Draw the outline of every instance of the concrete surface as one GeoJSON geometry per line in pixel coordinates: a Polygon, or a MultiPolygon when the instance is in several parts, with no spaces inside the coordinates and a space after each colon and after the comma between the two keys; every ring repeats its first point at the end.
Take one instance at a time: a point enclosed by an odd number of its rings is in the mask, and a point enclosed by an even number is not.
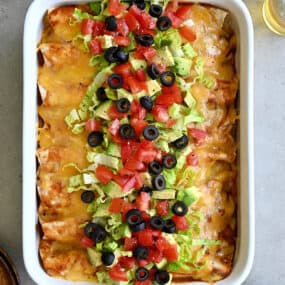
{"type": "MultiPolygon", "coordinates": [[[[245,0],[253,16],[255,31],[255,124],[256,202],[256,256],[252,272],[245,284],[250,285],[278,285],[285,284],[285,272],[284,268],[285,250],[285,177],[284,173],[285,153],[284,139],[285,135],[285,114],[284,110],[285,104],[285,37],[280,37],[273,34],[266,28],[262,20],[261,12],[262,0],[245,0]]],[[[22,34],[25,12],[32,0],[0,0],[0,143],[1,147],[0,158],[0,246],[6,249],[13,259],[19,272],[23,285],[30,285],[34,284],[28,276],[24,268],[22,257],[21,230],[21,179],[22,91],[22,34]]]]}

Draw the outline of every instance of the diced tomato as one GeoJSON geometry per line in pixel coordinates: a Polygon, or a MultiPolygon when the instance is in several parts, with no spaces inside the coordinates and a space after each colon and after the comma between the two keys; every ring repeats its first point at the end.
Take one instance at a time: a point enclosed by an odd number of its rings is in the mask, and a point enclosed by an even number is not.
{"type": "Polygon", "coordinates": [[[195,144],[200,145],[204,142],[206,138],[208,133],[207,132],[207,131],[201,129],[193,128],[189,128],[189,132],[192,137],[194,140],[195,144]]]}
{"type": "Polygon", "coordinates": [[[117,175],[113,175],[113,180],[122,187],[126,184],[129,178],[125,176],[117,175]]]}
{"type": "Polygon", "coordinates": [[[137,79],[141,81],[146,81],[147,78],[145,73],[143,69],[143,68],[139,69],[135,72],[135,74],[137,79]]]}
{"type": "MultiPolygon", "coordinates": [[[[143,185],[143,181],[139,173],[136,173],[135,176],[136,180],[135,187],[134,185],[135,189],[139,190],[137,189],[140,189],[143,185]]],[[[144,169],[142,170],[145,170],[146,169],[144,165],[144,169]]]]}
{"type": "Polygon", "coordinates": [[[142,245],[148,247],[148,246],[152,246],[153,244],[153,238],[151,229],[145,229],[143,230],[138,232],[138,241],[139,245],[142,245]]]}
{"type": "Polygon", "coordinates": [[[181,231],[185,230],[189,228],[189,225],[185,216],[173,216],[172,219],[176,225],[177,230],[181,230],[181,231]]]}
{"type": "Polygon", "coordinates": [[[128,277],[126,272],[122,270],[123,269],[119,266],[121,265],[116,265],[112,267],[109,271],[109,275],[111,278],[112,279],[116,281],[128,281],[128,277]]]}
{"type": "Polygon", "coordinates": [[[142,139],[140,145],[140,147],[146,150],[155,150],[155,149],[154,145],[152,141],[149,141],[145,139],[142,139]]]}
{"type": "Polygon", "coordinates": [[[139,262],[138,263],[139,267],[145,267],[148,263],[149,265],[149,261],[145,259],[141,259],[137,261],[139,262]]]}
{"type": "Polygon", "coordinates": [[[160,230],[156,230],[152,229],[153,238],[154,237],[160,237],[162,233],[160,230]]]}
{"type": "Polygon", "coordinates": [[[130,9],[129,8],[129,13],[136,17],[136,18],[139,22],[142,27],[148,29],[154,29],[156,26],[156,20],[150,16],[147,12],[139,9],[136,5],[132,5],[130,9]]]}
{"type": "Polygon", "coordinates": [[[81,25],[81,33],[84,35],[92,34],[94,25],[95,24],[94,20],[90,19],[83,19],[81,25]]]}
{"type": "Polygon", "coordinates": [[[154,37],[156,34],[155,30],[148,29],[143,27],[139,27],[137,31],[137,34],[148,34],[154,37]]]}
{"type": "Polygon", "coordinates": [[[110,14],[114,16],[116,16],[120,14],[120,13],[126,9],[127,9],[128,5],[126,4],[122,4],[121,5],[120,0],[110,0],[109,3],[108,9],[110,14]]]}
{"type": "Polygon", "coordinates": [[[132,152],[132,148],[129,142],[127,142],[121,145],[121,158],[124,164],[131,156],[132,152]]]}
{"type": "Polygon", "coordinates": [[[147,279],[143,281],[135,280],[134,284],[137,285],[151,285],[152,282],[150,278],[148,279],[147,279]]]}
{"type": "Polygon", "coordinates": [[[127,116],[129,114],[127,113],[120,113],[117,109],[114,103],[110,108],[109,111],[109,116],[111,120],[120,119],[121,119],[127,116]]]}
{"type": "Polygon", "coordinates": [[[132,269],[134,267],[135,263],[135,258],[133,257],[124,256],[120,256],[118,260],[119,263],[122,268],[128,269],[132,269]]]}
{"type": "Polygon", "coordinates": [[[162,261],[163,257],[163,256],[162,252],[154,248],[149,248],[148,253],[149,251],[149,260],[150,262],[159,263],[162,261]]]}
{"type": "Polygon", "coordinates": [[[159,237],[155,242],[155,247],[161,252],[163,252],[169,245],[168,241],[163,237],[159,237]]]}
{"type": "Polygon", "coordinates": [[[133,76],[129,76],[127,80],[127,82],[130,88],[131,92],[131,93],[135,94],[139,92],[147,89],[146,84],[145,82],[142,82],[138,80],[134,77],[133,76]]]}
{"type": "Polygon", "coordinates": [[[139,23],[135,16],[133,14],[129,13],[127,13],[125,17],[125,20],[128,26],[130,32],[132,32],[139,28],[139,23]]]}
{"type": "Polygon", "coordinates": [[[162,94],[157,97],[155,102],[157,103],[155,104],[163,105],[168,107],[172,105],[174,103],[181,104],[183,100],[183,98],[180,90],[176,83],[170,87],[167,87],[163,86],[162,90],[162,94]]]}
{"type": "Polygon", "coordinates": [[[178,9],[175,13],[175,15],[184,21],[188,19],[189,19],[189,18],[191,14],[191,6],[189,5],[183,5],[178,8],[178,9]]]}
{"type": "Polygon", "coordinates": [[[180,27],[180,26],[183,22],[183,20],[175,15],[173,12],[167,11],[164,14],[164,15],[169,17],[172,23],[172,27],[176,28],[180,27]]]}
{"type": "Polygon", "coordinates": [[[89,46],[91,54],[96,55],[101,54],[102,50],[101,44],[100,40],[96,39],[92,39],[90,42],[89,46]]]}
{"type": "Polygon", "coordinates": [[[133,237],[126,237],[124,241],[124,249],[127,251],[132,251],[137,247],[138,243],[137,239],[133,237]]]}
{"type": "Polygon", "coordinates": [[[88,132],[95,131],[99,131],[101,126],[101,124],[99,120],[93,119],[89,119],[86,123],[85,128],[88,132]]]}
{"type": "Polygon", "coordinates": [[[172,244],[169,244],[163,251],[163,256],[169,261],[174,261],[178,260],[178,253],[177,246],[172,244]]]}
{"type": "Polygon", "coordinates": [[[197,166],[199,162],[199,159],[197,153],[193,152],[192,152],[188,154],[186,158],[187,165],[192,166],[197,166]]]}
{"type": "Polygon", "coordinates": [[[150,194],[145,192],[139,192],[141,193],[137,196],[136,201],[136,206],[139,210],[143,211],[147,211],[150,207],[150,194]]]}
{"type": "Polygon", "coordinates": [[[193,30],[189,27],[188,26],[184,26],[179,29],[179,31],[180,35],[184,38],[190,42],[192,42],[196,40],[196,35],[193,30]]]}
{"type": "Polygon", "coordinates": [[[119,168],[118,174],[122,176],[128,176],[135,175],[135,171],[134,170],[130,170],[124,167],[123,166],[120,170],[119,168]]]}
{"type": "Polygon", "coordinates": [[[126,168],[132,171],[139,170],[144,170],[145,168],[144,163],[141,163],[143,162],[137,160],[135,157],[131,156],[132,157],[129,157],[124,166],[126,168]]]}
{"type": "Polygon", "coordinates": [[[169,128],[172,128],[176,123],[176,119],[170,119],[166,122],[166,126],[169,128]]]}
{"type": "Polygon", "coordinates": [[[178,0],[174,0],[174,1],[169,2],[167,6],[166,11],[176,12],[179,6],[179,2],[178,0]]]}
{"type": "Polygon", "coordinates": [[[120,34],[125,37],[129,34],[129,28],[127,24],[125,19],[123,18],[119,18],[121,19],[117,19],[117,30],[119,33],[120,34]]]}
{"type": "Polygon", "coordinates": [[[120,64],[115,66],[113,69],[114,72],[123,76],[127,77],[132,75],[131,67],[132,69],[132,67],[130,63],[123,63],[125,64],[120,64]]]}
{"type": "Polygon", "coordinates": [[[154,117],[155,120],[159,122],[167,122],[169,119],[169,117],[167,109],[163,106],[155,105],[152,109],[152,113],[154,117]]]}
{"type": "Polygon", "coordinates": [[[157,53],[157,51],[151,46],[147,47],[141,46],[143,45],[138,45],[136,51],[136,57],[139,59],[145,59],[150,62],[157,53]]]}
{"type": "Polygon", "coordinates": [[[134,176],[130,178],[129,178],[122,188],[123,192],[127,192],[134,188],[136,183],[136,177],[134,176]]]}
{"type": "Polygon", "coordinates": [[[129,37],[121,36],[114,36],[114,40],[117,45],[122,46],[129,46],[130,44],[130,39],[129,37]]]}
{"type": "Polygon", "coordinates": [[[125,221],[126,221],[126,215],[129,210],[134,209],[134,205],[132,203],[126,202],[125,202],[122,207],[122,220],[125,221]]]}
{"type": "Polygon", "coordinates": [[[146,163],[149,163],[154,160],[157,154],[157,151],[155,150],[148,149],[150,150],[142,149],[142,148],[138,150],[136,156],[138,160],[146,163]]]}
{"type": "Polygon", "coordinates": [[[95,171],[97,179],[102,183],[105,184],[109,183],[112,179],[113,177],[113,173],[110,169],[103,165],[99,165],[96,169],[95,171]]]}
{"type": "Polygon", "coordinates": [[[131,121],[131,125],[135,130],[136,136],[139,137],[142,133],[143,129],[148,125],[147,122],[142,119],[143,120],[140,120],[136,118],[132,118],[131,121]]]}
{"type": "Polygon", "coordinates": [[[81,245],[86,248],[91,247],[95,246],[94,245],[94,241],[91,239],[85,236],[83,236],[80,242],[81,242],[81,245]]]}
{"type": "Polygon", "coordinates": [[[122,207],[125,202],[122,198],[113,198],[110,205],[108,209],[110,211],[108,212],[115,213],[120,213],[122,211],[122,207]]]}
{"type": "Polygon", "coordinates": [[[94,37],[97,36],[103,35],[105,27],[105,26],[104,22],[96,20],[94,20],[93,30],[92,34],[94,37]]]}
{"type": "Polygon", "coordinates": [[[159,202],[156,204],[156,211],[158,215],[162,216],[166,216],[168,214],[169,210],[169,204],[168,200],[164,200],[159,202]]]}
{"type": "Polygon", "coordinates": [[[133,100],[131,105],[131,109],[132,117],[137,119],[139,120],[143,120],[145,118],[146,114],[147,113],[145,108],[142,107],[140,103],[136,100],[133,100]]]}
{"type": "Polygon", "coordinates": [[[118,132],[120,125],[120,121],[117,119],[115,119],[110,125],[108,129],[111,134],[115,136],[116,134],[117,136],[118,132]]]}
{"type": "Polygon", "coordinates": [[[148,212],[142,211],[141,214],[143,221],[148,222],[150,221],[150,215],[148,214],[146,213],[148,212]]]}

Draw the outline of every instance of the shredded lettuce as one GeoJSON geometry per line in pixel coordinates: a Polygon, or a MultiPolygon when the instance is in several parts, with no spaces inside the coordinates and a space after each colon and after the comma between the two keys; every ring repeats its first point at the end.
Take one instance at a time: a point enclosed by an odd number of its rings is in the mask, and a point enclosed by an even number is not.
{"type": "Polygon", "coordinates": [[[101,55],[96,55],[91,57],[89,61],[89,65],[95,67],[95,66],[100,70],[107,67],[109,64],[106,60],[103,54],[99,54],[101,55]]]}
{"type": "Polygon", "coordinates": [[[221,244],[221,241],[220,240],[216,240],[200,239],[193,239],[192,241],[192,245],[195,246],[216,246],[221,244]]]}
{"type": "MultiPolygon", "coordinates": [[[[79,22],[85,19],[104,20],[103,19],[105,18],[101,15],[94,16],[88,13],[77,8],[75,8],[73,16],[76,20],[77,21],[79,22]]],[[[104,1],[106,4],[106,0],[105,0],[101,2],[101,12],[102,10],[102,5],[104,5],[104,1]]]]}
{"type": "Polygon", "coordinates": [[[201,123],[204,122],[204,118],[196,109],[192,108],[190,108],[190,110],[188,114],[184,117],[184,125],[188,125],[186,124],[193,122],[197,123],[201,123]]]}
{"type": "Polygon", "coordinates": [[[89,3],[89,6],[92,12],[93,12],[97,15],[99,15],[101,11],[101,3],[98,1],[94,2],[89,3]]]}
{"type": "Polygon", "coordinates": [[[208,89],[212,89],[214,87],[215,83],[213,79],[205,75],[204,70],[204,61],[201,57],[197,57],[194,68],[197,74],[198,74],[194,79],[195,82],[198,82],[204,84],[208,89]]]}
{"type": "Polygon", "coordinates": [[[176,181],[176,173],[175,169],[164,169],[163,174],[162,174],[164,177],[166,181],[166,187],[168,188],[172,188],[174,185],[176,181]]]}
{"type": "Polygon", "coordinates": [[[120,164],[120,160],[116,157],[111,156],[103,153],[91,152],[92,151],[88,152],[87,153],[87,160],[91,163],[93,163],[97,165],[101,164],[102,165],[118,170],[120,164]]]}
{"type": "Polygon", "coordinates": [[[79,34],[75,37],[74,37],[72,41],[73,45],[77,46],[78,48],[84,52],[89,52],[89,44],[92,38],[92,35],[85,35],[79,34]]]}
{"type": "Polygon", "coordinates": [[[188,206],[190,206],[199,199],[200,195],[199,189],[197,187],[193,186],[189,188],[185,188],[183,189],[178,191],[177,198],[177,200],[182,201],[188,206]]]}
{"type": "Polygon", "coordinates": [[[192,59],[192,58],[197,56],[197,53],[193,48],[190,43],[186,43],[186,44],[182,46],[183,51],[186,56],[191,59],[192,59]]]}
{"type": "MultiPolygon", "coordinates": [[[[183,171],[179,177],[179,178],[177,182],[177,187],[190,187],[192,186],[194,182],[195,174],[190,166],[185,169],[183,169],[183,171]]],[[[183,165],[185,163],[185,159],[184,161],[183,165]]]]}

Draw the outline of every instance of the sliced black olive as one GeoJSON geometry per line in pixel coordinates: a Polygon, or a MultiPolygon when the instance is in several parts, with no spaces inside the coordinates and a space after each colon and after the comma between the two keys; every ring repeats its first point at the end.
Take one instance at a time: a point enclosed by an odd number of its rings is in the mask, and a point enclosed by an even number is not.
{"type": "Polygon", "coordinates": [[[157,216],[153,216],[150,221],[150,223],[151,227],[155,229],[162,230],[164,227],[165,223],[163,219],[161,217],[157,216]]]}
{"type": "Polygon", "coordinates": [[[188,211],[188,207],[187,206],[184,202],[180,201],[178,201],[172,206],[172,210],[174,214],[178,216],[182,216],[186,215],[188,211]]]}
{"type": "Polygon", "coordinates": [[[164,226],[163,231],[167,233],[172,233],[176,232],[176,226],[173,220],[169,219],[167,220],[165,220],[165,222],[164,226]]]}
{"type": "Polygon", "coordinates": [[[170,278],[170,277],[169,273],[165,270],[157,270],[154,277],[155,280],[159,285],[163,285],[169,282],[170,278]]]}
{"type": "Polygon", "coordinates": [[[120,51],[120,48],[118,47],[111,47],[109,48],[105,51],[104,56],[107,61],[111,63],[115,63],[120,61],[119,60],[117,56],[118,51],[120,51]]]}
{"type": "Polygon", "coordinates": [[[122,87],[123,83],[123,79],[121,75],[119,74],[113,74],[109,76],[108,80],[108,84],[110,88],[114,89],[118,89],[122,87]]]}
{"type": "Polygon", "coordinates": [[[145,127],[143,131],[143,135],[147,140],[152,141],[156,139],[157,137],[158,139],[159,133],[158,129],[154,126],[152,125],[148,125],[150,126],[145,127]]]}
{"type": "Polygon", "coordinates": [[[138,192],[138,193],[143,192],[145,192],[151,195],[152,195],[152,190],[149,186],[143,185],[138,192]]]}
{"type": "Polygon", "coordinates": [[[107,237],[107,233],[104,228],[98,225],[98,226],[95,231],[91,233],[91,238],[95,243],[99,243],[103,241],[107,237]]]}
{"type": "Polygon", "coordinates": [[[148,165],[148,169],[150,173],[156,175],[160,174],[163,170],[162,165],[157,161],[155,160],[151,162],[148,165]]]}
{"type": "Polygon", "coordinates": [[[115,259],[115,257],[114,253],[110,252],[103,252],[101,258],[102,262],[105,266],[109,266],[112,265],[115,259]]]}
{"type": "Polygon", "coordinates": [[[154,177],[152,181],[153,188],[157,190],[161,190],[165,189],[166,185],[166,183],[165,179],[162,175],[158,175],[154,177]]]}
{"type": "Polygon", "coordinates": [[[135,131],[133,127],[129,124],[124,124],[120,126],[119,131],[120,137],[124,139],[130,139],[134,138],[135,134],[135,131]]]}
{"type": "Polygon", "coordinates": [[[117,21],[115,16],[108,16],[107,18],[106,16],[105,23],[106,29],[109,31],[115,31],[117,28],[117,21]]]}
{"type": "Polygon", "coordinates": [[[146,227],[146,223],[144,222],[142,222],[135,225],[131,226],[130,227],[131,231],[136,232],[138,232],[145,229],[146,227]]]}
{"type": "Polygon", "coordinates": [[[88,144],[92,147],[95,147],[101,145],[104,139],[103,134],[102,132],[98,131],[95,131],[91,132],[88,136],[87,140],[88,144]]]}
{"type": "Polygon", "coordinates": [[[170,28],[172,24],[171,19],[167,16],[161,16],[163,17],[159,17],[156,24],[157,28],[161,31],[165,31],[169,29],[170,28]]]}
{"type": "Polygon", "coordinates": [[[116,102],[116,107],[118,111],[118,112],[123,113],[127,113],[130,109],[131,105],[130,101],[126,98],[122,98],[117,101],[116,102]]]}
{"type": "Polygon", "coordinates": [[[163,9],[160,5],[156,4],[152,4],[150,7],[149,12],[149,14],[153,17],[159,18],[161,15],[163,11],[163,9]]]}
{"type": "Polygon", "coordinates": [[[185,135],[183,135],[183,136],[173,142],[173,144],[176,148],[181,149],[185,148],[188,144],[189,141],[187,136],[185,135]]]}
{"type": "Polygon", "coordinates": [[[147,259],[148,257],[148,249],[146,247],[142,246],[137,246],[134,251],[133,254],[134,257],[139,260],[142,259],[147,259]]]}
{"type": "Polygon", "coordinates": [[[153,36],[148,34],[141,34],[136,36],[136,41],[143,46],[147,47],[152,45],[154,42],[153,36]]]}
{"type": "Polygon", "coordinates": [[[81,196],[81,200],[85,203],[90,204],[88,203],[92,203],[95,198],[95,195],[93,191],[91,191],[87,190],[87,191],[82,192],[81,196]]]}
{"type": "Polygon", "coordinates": [[[175,74],[172,72],[170,71],[167,71],[163,72],[160,76],[160,80],[161,82],[164,86],[169,87],[173,85],[175,81],[175,74]]]}
{"type": "Polygon", "coordinates": [[[177,163],[177,161],[176,157],[172,154],[166,154],[162,159],[163,168],[164,167],[168,169],[171,169],[175,167],[177,163]]]}
{"type": "Polygon", "coordinates": [[[133,0],[133,2],[140,10],[144,10],[146,8],[146,4],[144,0],[133,0]]]}
{"type": "Polygon", "coordinates": [[[118,61],[122,63],[128,62],[129,58],[129,54],[128,53],[121,50],[119,50],[115,53],[115,57],[119,60],[118,61]]]}
{"type": "Polygon", "coordinates": [[[105,90],[103,87],[99,87],[96,92],[97,99],[102,102],[108,100],[105,90]]]}
{"type": "Polygon", "coordinates": [[[144,96],[140,98],[140,103],[147,111],[151,111],[153,107],[153,102],[151,98],[152,97],[146,96],[144,96]]]}
{"type": "Polygon", "coordinates": [[[149,76],[153,79],[155,79],[159,78],[160,74],[160,72],[155,64],[152,64],[147,67],[147,72],[149,76]]]}
{"type": "Polygon", "coordinates": [[[139,267],[135,272],[135,274],[136,280],[140,281],[144,281],[148,279],[149,275],[149,270],[143,267],[139,267]]]}
{"type": "Polygon", "coordinates": [[[91,238],[91,234],[98,228],[98,225],[95,223],[90,222],[90,223],[87,224],[84,228],[84,232],[87,237],[91,238]]]}
{"type": "Polygon", "coordinates": [[[142,218],[141,213],[139,210],[135,209],[132,209],[128,211],[126,215],[126,220],[129,226],[133,226],[141,223],[142,222],[142,218]]]}

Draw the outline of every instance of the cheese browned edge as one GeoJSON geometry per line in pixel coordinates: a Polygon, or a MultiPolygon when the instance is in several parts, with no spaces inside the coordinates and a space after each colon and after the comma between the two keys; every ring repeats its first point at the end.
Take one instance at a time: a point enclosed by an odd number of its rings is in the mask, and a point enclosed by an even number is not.
{"type": "MultiPolygon", "coordinates": [[[[74,108],[78,106],[96,71],[88,63],[91,56],[81,51],[72,44],[72,40],[80,31],[79,24],[71,24],[74,6],[64,6],[48,11],[44,21],[44,30],[38,49],[43,60],[38,72],[38,87],[40,98],[38,109],[39,119],[37,156],[39,163],[38,171],[39,219],[42,231],[42,236],[39,249],[43,267],[49,275],[70,280],[95,280],[95,268],[91,266],[85,250],[81,247],[79,242],[84,233],[79,225],[90,219],[85,204],[81,202],[79,192],[67,193],[68,178],[76,173],[70,168],[62,168],[69,163],[75,163],[81,168],[87,167],[88,163],[85,158],[86,133],[74,136],[65,124],[64,117],[74,108]]],[[[221,240],[220,246],[206,246],[199,262],[204,265],[199,270],[185,271],[180,270],[174,274],[174,281],[204,280],[211,283],[226,277],[232,270],[236,236],[237,173],[236,158],[235,126],[238,116],[235,104],[238,85],[238,80],[234,66],[235,50],[236,44],[233,32],[224,26],[224,19],[227,13],[220,9],[208,6],[192,5],[192,27],[198,38],[192,45],[205,62],[205,72],[216,79],[216,84],[213,90],[208,89],[198,82],[193,85],[191,91],[197,102],[197,110],[204,116],[205,120],[200,127],[208,132],[207,140],[200,146],[192,143],[192,147],[199,157],[199,166],[193,168],[196,174],[195,184],[202,192],[201,198],[192,206],[192,210],[199,210],[206,218],[200,222],[201,231],[198,238],[221,240]]],[[[200,250],[200,246],[193,247],[193,256],[200,250]]]]}

